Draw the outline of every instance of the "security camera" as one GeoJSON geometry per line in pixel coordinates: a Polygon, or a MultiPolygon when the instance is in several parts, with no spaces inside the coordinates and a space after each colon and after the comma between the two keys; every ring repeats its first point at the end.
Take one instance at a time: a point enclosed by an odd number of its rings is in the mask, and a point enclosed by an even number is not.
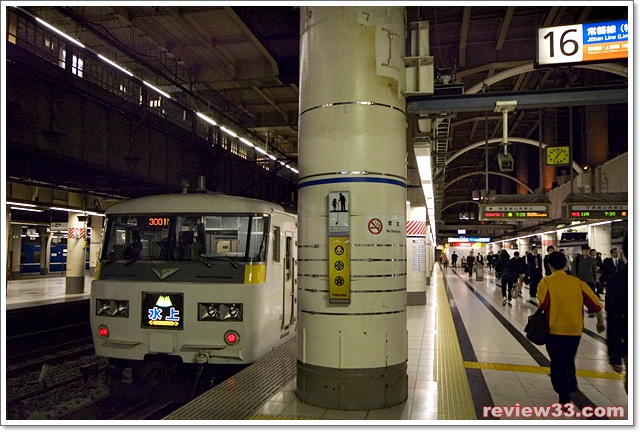
{"type": "Polygon", "coordinates": [[[517,101],[515,100],[512,100],[508,101],[496,101],[496,106],[494,110],[494,112],[508,111],[512,111],[516,109],[517,101]]]}
{"type": "Polygon", "coordinates": [[[498,160],[499,168],[501,172],[512,172],[514,168],[514,161],[513,156],[509,153],[499,153],[498,156],[498,160]]]}

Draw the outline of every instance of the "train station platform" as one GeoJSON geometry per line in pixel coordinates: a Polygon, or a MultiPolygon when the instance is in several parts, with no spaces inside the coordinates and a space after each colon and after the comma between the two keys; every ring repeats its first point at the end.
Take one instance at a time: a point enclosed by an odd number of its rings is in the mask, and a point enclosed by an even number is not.
{"type": "Polygon", "coordinates": [[[309,405],[298,400],[295,392],[296,348],[294,343],[290,343],[235,376],[232,382],[224,382],[165,418],[170,421],[185,420],[193,421],[232,420],[229,424],[247,423],[282,424],[317,422],[356,424],[439,424],[442,420],[471,422],[487,420],[538,422],[559,421],[588,422],[596,419],[595,414],[588,421],[584,414],[598,413],[597,419],[618,424],[629,424],[628,399],[623,386],[624,376],[613,371],[608,363],[606,340],[596,332],[596,318],[585,317],[585,329],[576,359],[579,391],[572,394],[576,415],[551,408],[545,413],[544,409],[559,401],[548,376],[550,363],[545,348],[534,345],[527,340],[523,332],[528,316],[538,308],[531,302],[525,284],[522,298],[512,301],[512,305],[503,306],[501,290],[494,275],[486,269],[482,281],[471,278],[460,269],[442,269],[436,266],[432,284],[428,288],[426,306],[407,306],[408,348],[408,399],[399,405],[384,409],[356,411],[333,410],[309,405]]]}
{"type": "MultiPolygon", "coordinates": [[[[437,264],[427,292],[427,305],[407,307],[408,349],[408,399],[400,404],[386,409],[355,411],[332,410],[305,404],[296,398],[296,345],[293,341],[167,416],[162,423],[210,424],[215,419],[217,425],[262,424],[267,425],[316,424],[390,424],[407,425],[453,423],[487,424],[483,420],[530,422],[568,421],[581,423],[599,420],[609,424],[632,425],[633,412],[623,385],[624,375],[614,372],[609,365],[605,335],[596,332],[596,319],[585,316],[585,328],[576,358],[579,391],[572,394],[575,411],[566,413],[552,408],[545,413],[544,409],[559,401],[549,378],[549,359],[545,347],[536,346],[527,340],[523,331],[527,318],[537,308],[529,299],[527,285],[523,289],[523,298],[512,300],[512,305],[503,306],[500,286],[494,275],[485,268],[482,281],[471,278],[459,268],[443,269],[437,264]],[[583,413],[594,413],[588,420],[583,413]]],[[[84,295],[64,295],[65,277],[25,279],[7,282],[7,308],[25,307],[38,304],[89,297],[90,280],[88,276],[84,295]]]]}
{"type": "Polygon", "coordinates": [[[53,275],[26,275],[19,279],[6,281],[6,287],[5,306],[7,310],[68,301],[72,301],[90,298],[90,289],[93,278],[85,275],[84,292],[77,294],[66,294],[66,277],[53,275]]]}

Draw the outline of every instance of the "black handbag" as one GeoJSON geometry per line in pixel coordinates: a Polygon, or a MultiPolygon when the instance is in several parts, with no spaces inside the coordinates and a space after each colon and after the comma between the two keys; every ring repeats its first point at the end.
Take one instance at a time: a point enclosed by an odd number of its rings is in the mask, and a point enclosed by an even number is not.
{"type": "Polygon", "coordinates": [[[533,343],[537,345],[545,345],[546,335],[548,332],[548,326],[547,319],[546,315],[543,310],[539,307],[534,314],[528,317],[528,321],[524,329],[527,339],[533,343]]]}

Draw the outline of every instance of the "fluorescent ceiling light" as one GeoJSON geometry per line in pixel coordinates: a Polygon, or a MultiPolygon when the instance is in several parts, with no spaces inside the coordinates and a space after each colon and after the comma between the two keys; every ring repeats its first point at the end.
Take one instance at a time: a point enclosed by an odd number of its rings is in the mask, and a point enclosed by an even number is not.
{"type": "Polygon", "coordinates": [[[224,126],[220,126],[220,129],[226,133],[234,137],[237,137],[237,134],[229,129],[225,128],[224,126]]]}
{"type": "Polygon", "coordinates": [[[26,207],[36,207],[36,205],[24,203],[12,202],[7,201],[6,204],[11,205],[16,205],[26,207]]]}
{"type": "Polygon", "coordinates": [[[85,45],[73,38],[69,36],[60,30],[44,21],[41,19],[36,17],[36,20],[48,28],[59,34],[70,41],[76,44],[82,48],[85,48],[85,45]]]}
{"type": "Polygon", "coordinates": [[[217,124],[215,121],[203,114],[199,112],[197,112],[197,115],[204,120],[212,125],[216,126],[217,124]]]}
{"type": "Polygon", "coordinates": [[[243,137],[241,137],[238,139],[247,145],[251,147],[255,147],[254,144],[249,141],[245,138],[243,137]]]}
{"type": "Polygon", "coordinates": [[[165,92],[161,90],[149,83],[145,81],[143,81],[144,84],[159,93],[166,97],[166,98],[171,99],[171,96],[165,92]]]}
{"type": "Polygon", "coordinates": [[[11,206],[13,207],[9,207],[13,210],[16,210],[34,212],[43,212],[43,210],[31,208],[15,207],[11,206]]]}
{"type": "Polygon", "coordinates": [[[99,59],[100,58],[104,61],[108,63],[113,66],[122,71],[130,76],[133,76],[133,73],[132,73],[121,66],[112,61],[100,54],[98,54],[99,59]]]}

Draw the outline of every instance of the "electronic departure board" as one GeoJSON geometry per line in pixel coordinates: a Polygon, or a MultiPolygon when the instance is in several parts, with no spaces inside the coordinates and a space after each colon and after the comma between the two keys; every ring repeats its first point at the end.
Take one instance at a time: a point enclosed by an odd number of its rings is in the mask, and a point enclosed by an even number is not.
{"type": "Polygon", "coordinates": [[[520,204],[522,203],[512,204],[505,203],[501,204],[479,204],[479,220],[483,221],[490,220],[546,220],[550,219],[550,204],[544,203],[520,204]]]}
{"type": "Polygon", "coordinates": [[[609,203],[605,204],[601,203],[582,203],[578,204],[565,204],[565,212],[567,219],[576,220],[605,220],[628,219],[629,215],[628,208],[628,204],[624,203],[609,203]]]}

